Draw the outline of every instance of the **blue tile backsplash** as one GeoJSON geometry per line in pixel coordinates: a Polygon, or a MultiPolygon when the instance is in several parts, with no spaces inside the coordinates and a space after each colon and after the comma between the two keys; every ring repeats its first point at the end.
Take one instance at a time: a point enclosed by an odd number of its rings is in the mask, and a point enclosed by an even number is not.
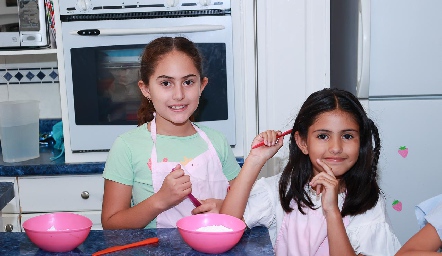
{"type": "Polygon", "coordinates": [[[58,67],[35,68],[31,68],[21,67],[22,68],[0,69],[0,85],[10,84],[20,84],[41,83],[58,83],[59,79],[58,71],[58,67]]]}

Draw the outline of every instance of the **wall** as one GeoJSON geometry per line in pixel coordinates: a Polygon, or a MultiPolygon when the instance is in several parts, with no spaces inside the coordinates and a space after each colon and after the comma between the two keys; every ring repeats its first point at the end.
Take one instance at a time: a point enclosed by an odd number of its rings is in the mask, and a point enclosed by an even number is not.
{"type": "Polygon", "coordinates": [[[40,119],[61,119],[61,114],[58,69],[57,64],[56,54],[20,55],[0,55],[0,101],[6,101],[35,99],[40,101],[40,119]]]}
{"type": "MultiPolygon", "coordinates": [[[[258,1],[258,8],[257,12],[258,18],[257,40],[258,54],[258,128],[259,132],[271,129],[284,131],[290,129],[300,107],[308,95],[313,92],[329,86],[328,72],[329,68],[329,29],[327,20],[329,16],[329,0],[310,1],[306,0],[275,0],[271,1],[258,1]]],[[[285,136],[285,145],[279,151],[266,165],[260,176],[270,176],[280,172],[287,161],[289,136],[285,136]]]]}

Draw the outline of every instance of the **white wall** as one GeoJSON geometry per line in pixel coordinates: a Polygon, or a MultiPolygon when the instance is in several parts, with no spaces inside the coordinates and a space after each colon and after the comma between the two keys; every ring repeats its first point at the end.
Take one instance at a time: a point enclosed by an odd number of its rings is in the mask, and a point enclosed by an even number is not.
{"type": "MultiPolygon", "coordinates": [[[[329,45],[328,41],[329,30],[327,21],[329,10],[329,0],[314,1],[308,0],[274,0],[272,1],[258,1],[258,29],[257,33],[258,43],[258,108],[259,112],[258,127],[259,132],[271,129],[284,131],[290,129],[301,105],[308,95],[315,91],[329,86],[327,74],[329,68],[328,51],[329,45]]],[[[284,146],[267,164],[260,176],[270,176],[281,171],[288,157],[288,136],[286,136],[284,146]]]]}
{"type": "Polygon", "coordinates": [[[61,119],[60,95],[59,90],[58,76],[53,78],[48,75],[53,72],[58,74],[56,54],[32,55],[0,55],[0,101],[26,100],[33,99],[40,101],[40,119],[61,119]],[[18,73],[22,74],[23,78],[19,80],[14,76],[18,73]],[[36,76],[41,71],[45,77],[41,79],[36,76]],[[13,76],[9,81],[5,77],[7,73],[13,76]]]}

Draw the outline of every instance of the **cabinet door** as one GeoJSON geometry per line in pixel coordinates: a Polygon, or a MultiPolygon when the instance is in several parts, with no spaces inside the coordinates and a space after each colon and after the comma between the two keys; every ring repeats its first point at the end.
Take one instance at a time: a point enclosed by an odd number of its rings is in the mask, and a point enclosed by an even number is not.
{"type": "Polygon", "coordinates": [[[1,211],[3,214],[8,213],[20,213],[19,210],[19,193],[18,188],[17,181],[16,177],[0,177],[0,182],[9,182],[14,183],[14,197],[1,211]]]}
{"type": "Polygon", "coordinates": [[[19,222],[19,214],[0,214],[0,218],[1,228],[0,232],[21,232],[21,228],[19,222]]]}
{"type": "Polygon", "coordinates": [[[20,189],[20,205],[22,213],[45,212],[70,211],[76,212],[85,211],[101,211],[104,186],[103,178],[99,175],[88,175],[70,176],[46,176],[19,178],[18,181],[20,189]]]}
{"type": "MultiPolygon", "coordinates": [[[[82,215],[88,218],[92,221],[92,230],[102,230],[101,219],[101,211],[90,211],[86,212],[71,212],[77,214],[82,215]]],[[[35,213],[33,214],[22,214],[21,219],[21,223],[22,224],[27,220],[33,217],[35,217],[43,214],[41,213],[35,213]]],[[[20,231],[20,228],[23,233],[24,231],[22,225],[21,225],[19,229],[20,231]]]]}

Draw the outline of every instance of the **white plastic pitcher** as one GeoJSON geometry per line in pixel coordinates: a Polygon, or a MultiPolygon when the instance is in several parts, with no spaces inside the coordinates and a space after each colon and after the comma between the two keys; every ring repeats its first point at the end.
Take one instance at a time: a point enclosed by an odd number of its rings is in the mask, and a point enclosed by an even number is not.
{"type": "Polygon", "coordinates": [[[19,162],[39,157],[39,101],[35,100],[21,100],[17,101],[10,101],[0,102],[0,133],[2,152],[4,162],[19,162]]]}

